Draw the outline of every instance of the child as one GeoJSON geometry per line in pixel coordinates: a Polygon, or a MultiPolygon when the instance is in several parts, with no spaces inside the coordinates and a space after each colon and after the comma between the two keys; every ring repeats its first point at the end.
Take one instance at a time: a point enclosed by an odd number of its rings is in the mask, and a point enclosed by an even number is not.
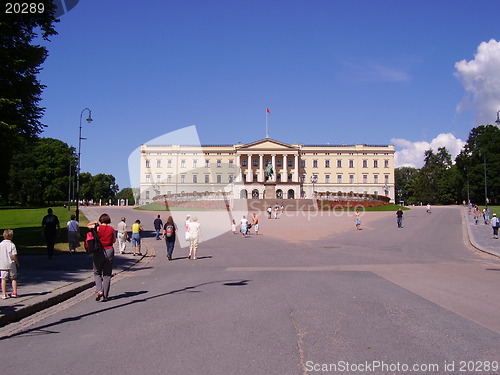
{"type": "Polygon", "coordinates": [[[13,231],[10,229],[6,229],[3,233],[4,240],[0,244],[0,265],[1,279],[2,299],[7,299],[6,286],[8,278],[11,280],[13,292],[12,291],[11,297],[14,298],[18,297],[17,290],[17,269],[19,266],[19,262],[17,256],[17,251],[15,246],[12,242],[13,235],[13,231]]]}
{"type": "Polygon", "coordinates": [[[231,226],[231,231],[232,229],[233,234],[236,234],[236,228],[237,228],[235,220],[233,219],[231,226]]]}

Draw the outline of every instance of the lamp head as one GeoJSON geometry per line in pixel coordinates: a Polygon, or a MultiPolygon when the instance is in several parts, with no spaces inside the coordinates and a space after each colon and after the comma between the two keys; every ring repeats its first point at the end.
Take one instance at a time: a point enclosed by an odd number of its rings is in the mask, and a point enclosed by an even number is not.
{"type": "Polygon", "coordinates": [[[89,110],[89,114],[87,119],[85,120],[90,124],[93,120],[91,116],[91,113],[89,110]]]}

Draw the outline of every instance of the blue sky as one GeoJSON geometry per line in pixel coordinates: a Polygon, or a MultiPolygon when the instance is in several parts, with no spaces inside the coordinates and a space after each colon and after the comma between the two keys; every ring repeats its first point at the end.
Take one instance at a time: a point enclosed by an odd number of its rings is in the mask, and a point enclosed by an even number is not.
{"type": "Polygon", "coordinates": [[[87,107],[91,109],[94,122],[83,126],[82,171],[114,174],[121,189],[129,186],[128,157],[133,150],[152,139],[187,126],[196,125],[201,144],[228,144],[251,142],[265,137],[265,109],[270,108],[269,137],[283,142],[311,144],[396,144],[399,165],[420,165],[424,149],[445,145],[458,150],[474,126],[494,122],[500,105],[500,67],[499,1],[470,1],[276,0],[228,1],[186,0],[81,0],[72,10],[62,16],[56,28],[59,33],[47,44],[49,56],[40,75],[41,82],[47,86],[42,96],[46,112],[43,120],[48,126],[41,136],[58,138],[77,147],[80,112],[87,107]]]}

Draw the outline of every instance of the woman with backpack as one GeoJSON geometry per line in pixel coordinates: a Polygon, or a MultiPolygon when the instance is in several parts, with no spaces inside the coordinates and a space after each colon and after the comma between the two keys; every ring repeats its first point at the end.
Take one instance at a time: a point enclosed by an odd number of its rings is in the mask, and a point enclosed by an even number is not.
{"type": "Polygon", "coordinates": [[[102,246],[102,251],[93,251],[93,265],[96,293],[96,301],[101,301],[106,302],[109,298],[110,282],[112,274],[113,261],[114,257],[114,249],[113,245],[116,240],[115,231],[111,224],[111,220],[108,214],[104,213],[99,217],[98,222],[90,222],[87,227],[90,229],[97,227],[97,232],[98,238],[102,246]]]}
{"type": "Polygon", "coordinates": [[[165,239],[167,251],[167,257],[169,261],[172,260],[172,256],[175,243],[176,229],[176,225],[173,220],[172,216],[169,216],[164,226],[163,237],[165,239]]]}

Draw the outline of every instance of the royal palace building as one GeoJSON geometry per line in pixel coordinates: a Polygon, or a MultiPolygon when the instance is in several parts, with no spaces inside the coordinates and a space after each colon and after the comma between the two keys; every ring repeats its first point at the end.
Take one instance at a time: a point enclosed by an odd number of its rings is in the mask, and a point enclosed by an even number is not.
{"type": "Polygon", "coordinates": [[[192,195],[222,192],[234,199],[287,199],[314,198],[332,194],[338,195],[345,194],[386,196],[394,203],[394,145],[314,145],[288,144],[267,138],[252,143],[228,145],[142,145],[140,156],[140,204],[147,204],[160,197],[173,198],[188,194],[192,195]]]}

